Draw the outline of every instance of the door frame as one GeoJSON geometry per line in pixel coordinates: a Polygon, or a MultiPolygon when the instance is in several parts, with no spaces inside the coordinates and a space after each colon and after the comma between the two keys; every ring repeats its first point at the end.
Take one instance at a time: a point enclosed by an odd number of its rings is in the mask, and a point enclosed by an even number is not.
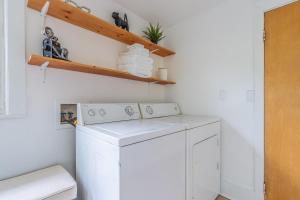
{"type": "Polygon", "coordinates": [[[255,149],[254,155],[255,161],[255,168],[254,179],[256,199],[259,200],[264,200],[264,160],[265,156],[264,147],[265,147],[264,142],[264,74],[264,40],[263,42],[264,34],[264,14],[269,11],[283,6],[298,1],[296,0],[275,0],[271,1],[267,0],[255,0],[255,4],[253,24],[254,28],[254,39],[253,37],[254,45],[254,70],[254,88],[256,92],[254,109],[255,127],[256,132],[254,141],[255,149]]]}

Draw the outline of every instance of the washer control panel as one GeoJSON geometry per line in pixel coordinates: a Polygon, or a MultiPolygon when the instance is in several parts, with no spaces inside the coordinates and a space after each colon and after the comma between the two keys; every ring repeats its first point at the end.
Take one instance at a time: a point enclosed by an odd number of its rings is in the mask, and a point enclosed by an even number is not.
{"type": "Polygon", "coordinates": [[[127,104],[78,104],[78,124],[83,125],[96,124],[112,122],[121,121],[140,119],[141,117],[138,104],[134,103],[129,103],[127,104]]]}

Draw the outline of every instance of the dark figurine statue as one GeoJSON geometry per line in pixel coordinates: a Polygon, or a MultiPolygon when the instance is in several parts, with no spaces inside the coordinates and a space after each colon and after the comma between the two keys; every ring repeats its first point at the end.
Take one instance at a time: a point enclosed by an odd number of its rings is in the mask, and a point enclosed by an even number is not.
{"type": "Polygon", "coordinates": [[[58,39],[55,35],[54,37],[54,33],[50,27],[45,27],[43,34],[46,38],[43,41],[43,56],[53,58],[64,60],[68,60],[68,51],[66,48],[62,48],[60,42],[59,44],[58,39]]]}
{"type": "Polygon", "coordinates": [[[129,31],[129,26],[128,21],[127,14],[124,14],[124,19],[123,19],[120,17],[118,12],[114,12],[113,11],[112,16],[115,21],[115,24],[119,27],[123,28],[121,29],[127,29],[125,30],[129,31]]]}

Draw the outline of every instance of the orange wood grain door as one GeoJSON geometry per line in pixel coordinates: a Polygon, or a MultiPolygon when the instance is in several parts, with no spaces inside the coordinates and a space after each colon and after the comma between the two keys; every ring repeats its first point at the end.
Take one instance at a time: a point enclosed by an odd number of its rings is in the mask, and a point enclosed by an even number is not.
{"type": "Polygon", "coordinates": [[[265,13],[265,29],[266,33],[265,50],[265,166],[266,200],[300,200],[300,1],[285,6],[265,13]]]}

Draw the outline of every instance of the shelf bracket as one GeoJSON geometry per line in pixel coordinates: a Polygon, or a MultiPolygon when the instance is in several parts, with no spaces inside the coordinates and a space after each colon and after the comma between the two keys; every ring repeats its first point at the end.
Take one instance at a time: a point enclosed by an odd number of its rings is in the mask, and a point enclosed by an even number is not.
{"type": "Polygon", "coordinates": [[[49,61],[44,62],[41,66],[40,64],[41,69],[43,72],[43,83],[46,83],[46,75],[47,69],[49,65],[49,61]]]}
{"type": "Polygon", "coordinates": [[[153,82],[148,82],[148,87],[152,86],[150,85],[155,85],[155,84],[160,82],[158,81],[151,81],[153,82]]]}
{"type": "Polygon", "coordinates": [[[49,0],[48,2],[47,0],[46,2],[41,10],[40,15],[42,18],[42,34],[43,34],[46,22],[46,19],[48,12],[50,4],[49,0]]]}
{"type": "Polygon", "coordinates": [[[159,51],[159,49],[155,49],[150,52],[152,54],[157,51],[159,51]]]}

